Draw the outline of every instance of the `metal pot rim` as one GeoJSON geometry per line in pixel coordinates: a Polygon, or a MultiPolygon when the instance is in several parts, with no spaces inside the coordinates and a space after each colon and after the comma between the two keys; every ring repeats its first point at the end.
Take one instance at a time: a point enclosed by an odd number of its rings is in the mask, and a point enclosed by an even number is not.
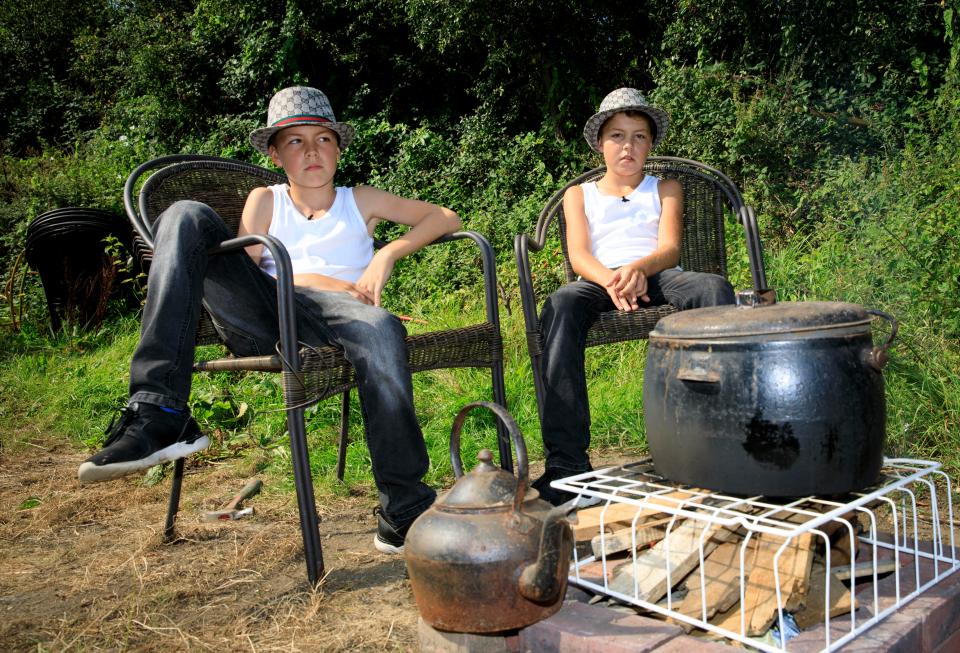
{"type": "Polygon", "coordinates": [[[802,337],[815,337],[819,333],[825,334],[845,330],[857,330],[870,333],[870,313],[858,304],[842,302],[782,302],[774,304],[749,307],[730,305],[687,310],[678,312],[661,319],[649,335],[651,340],[660,338],[693,339],[731,339],[764,335],[791,334],[802,337]]]}

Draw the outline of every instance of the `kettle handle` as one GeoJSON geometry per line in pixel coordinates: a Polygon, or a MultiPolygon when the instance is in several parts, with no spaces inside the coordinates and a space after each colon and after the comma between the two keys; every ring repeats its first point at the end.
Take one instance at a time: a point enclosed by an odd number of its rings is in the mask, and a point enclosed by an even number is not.
{"type": "Polygon", "coordinates": [[[504,425],[510,434],[516,455],[518,482],[514,503],[514,508],[518,511],[526,494],[529,483],[527,460],[527,453],[524,439],[512,415],[504,408],[498,404],[490,402],[479,401],[468,404],[462,408],[455,418],[451,431],[450,442],[450,455],[452,465],[456,478],[460,478],[464,473],[460,452],[460,435],[462,427],[469,412],[478,407],[483,407],[491,410],[504,425]]]}

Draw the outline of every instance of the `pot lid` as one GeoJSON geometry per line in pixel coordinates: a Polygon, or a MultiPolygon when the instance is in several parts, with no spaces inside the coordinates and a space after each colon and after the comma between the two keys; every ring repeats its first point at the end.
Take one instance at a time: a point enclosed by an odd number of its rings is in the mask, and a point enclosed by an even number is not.
{"type": "Polygon", "coordinates": [[[649,335],[650,339],[661,338],[727,338],[807,332],[856,327],[865,327],[869,330],[870,316],[860,305],[843,302],[782,302],[767,305],[749,306],[730,305],[687,310],[672,314],[660,320],[649,335]]]}
{"type": "MultiPolygon", "coordinates": [[[[437,504],[446,508],[463,509],[500,508],[513,507],[515,494],[517,490],[517,477],[493,463],[493,453],[488,449],[483,449],[478,454],[479,463],[474,469],[460,477],[449,491],[437,500],[437,504]]],[[[529,499],[531,490],[527,489],[525,499],[529,499]]]]}

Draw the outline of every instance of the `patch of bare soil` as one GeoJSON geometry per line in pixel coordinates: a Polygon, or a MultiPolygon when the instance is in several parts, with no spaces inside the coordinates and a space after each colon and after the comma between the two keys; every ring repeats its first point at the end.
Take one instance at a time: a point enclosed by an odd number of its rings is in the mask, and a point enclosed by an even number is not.
{"type": "Polygon", "coordinates": [[[80,487],[75,472],[85,455],[61,443],[0,452],[0,651],[80,651],[103,650],[146,651],[195,650],[234,651],[417,651],[417,613],[402,557],[380,554],[372,546],[376,525],[367,496],[318,500],[326,575],[316,590],[308,587],[293,493],[265,490],[246,504],[256,508],[253,516],[231,522],[201,523],[201,512],[220,508],[249,479],[239,478],[229,465],[189,470],[184,483],[177,543],[165,544],[160,540],[170,481],[145,488],[137,477],[80,487]]]}

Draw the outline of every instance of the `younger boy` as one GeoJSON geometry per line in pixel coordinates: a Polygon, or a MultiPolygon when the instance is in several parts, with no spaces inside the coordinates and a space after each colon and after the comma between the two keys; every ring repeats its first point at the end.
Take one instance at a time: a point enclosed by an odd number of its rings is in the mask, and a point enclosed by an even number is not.
{"type": "Polygon", "coordinates": [[[590,440],[590,419],[584,363],[587,330],[602,312],[613,310],[632,311],[642,306],[670,304],[681,310],[734,302],[733,287],[720,275],[684,271],[679,267],[683,204],[682,188],[677,180],[661,180],[643,172],[647,156],[666,134],[670,120],[664,110],[649,105],[637,89],[621,88],[607,95],[596,114],[587,121],[583,133],[592,150],[602,153],[607,170],[601,179],[567,189],[563,202],[570,262],[580,279],[561,287],[545,301],[540,319],[545,348],[541,361],[545,390],[541,429],[546,453],[545,473],[532,484],[546,500],[557,505],[573,496],[550,487],[551,481],[592,469],[587,452],[590,440]]]}
{"type": "MultiPolygon", "coordinates": [[[[415,412],[403,325],[381,306],[381,294],[397,260],[461,226],[458,216],[448,209],[363,186],[344,188],[333,184],[339,158],[354,137],[354,127],[337,121],[324,93],[308,86],[282,89],[270,101],[267,126],[251,133],[250,142],[286,172],[288,183],[252,190],[244,207],[239,234],[270,234],[284,242],[293,263],[298,336],[306,345],[338,345],[355,368],[368,445],[381,502],[375,546],[383,552],[400,553],[409,524],[434,501],[435,491],[421,481],[430,463],[415,412]],[[374,253],[372,232],[380,218],[412,227],[401,237],[374,253]]],[[[178,201],[159,217],[138,346],[131,361],[130,400],[102,449],[78,468],[80,483],[111,479],[199,451],[210,444],[188,412],[196,326],[202,299],[208,307],[219,332],[234,355],[245,356],[271,353],[278,338],[276,267],[271,255],[259,245],[247,248],[247,252],[208,257],[208,249],[233,236],[215,211],[198,202],[178,201]]]]}

